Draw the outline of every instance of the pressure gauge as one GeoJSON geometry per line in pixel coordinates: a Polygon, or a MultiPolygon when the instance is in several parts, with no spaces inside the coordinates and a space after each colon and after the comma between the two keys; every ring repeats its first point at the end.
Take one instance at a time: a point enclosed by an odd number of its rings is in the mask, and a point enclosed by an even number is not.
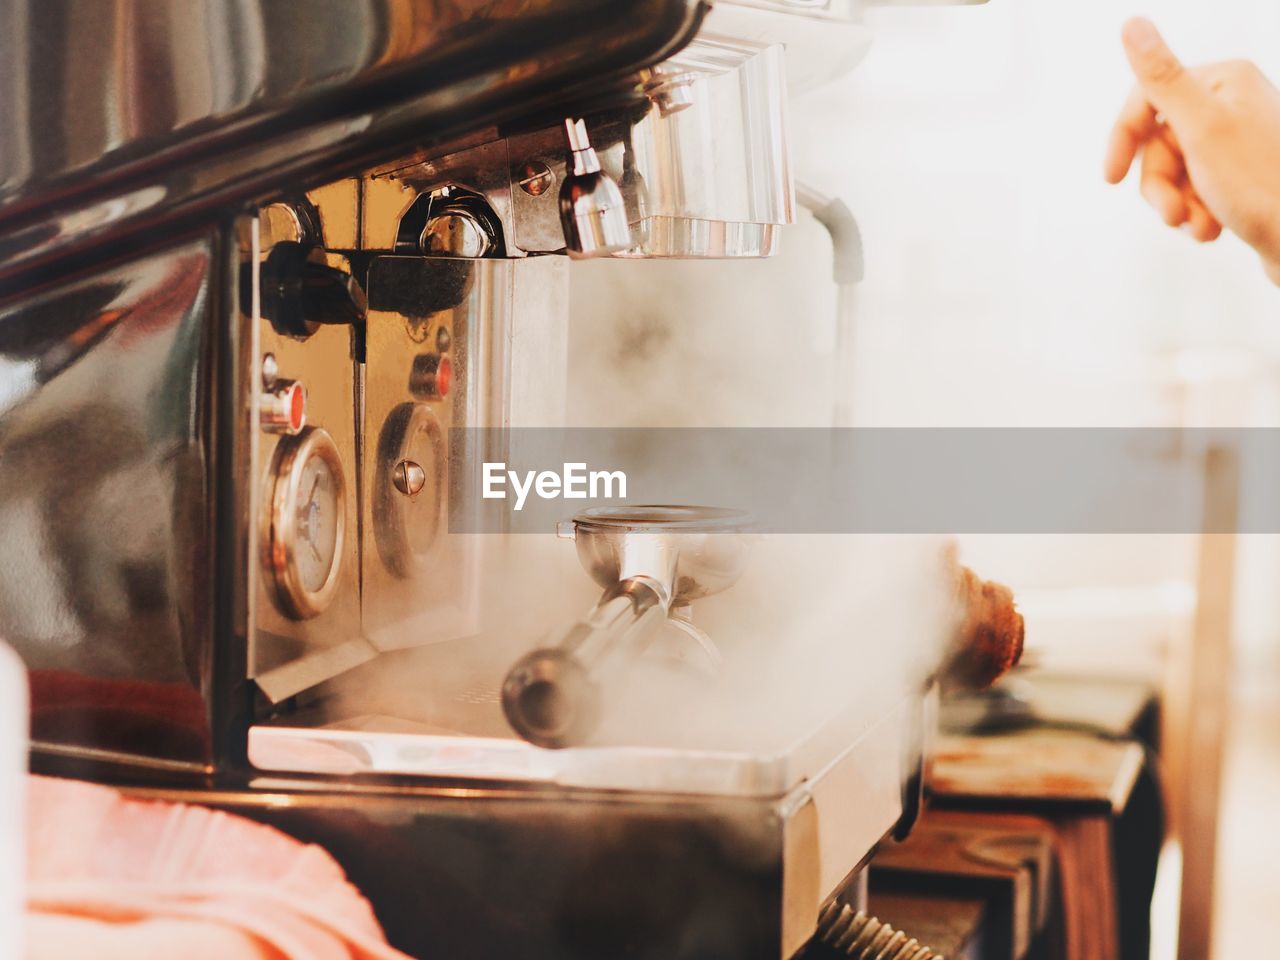
{"type": "Polygon", "coordinates": [[[281,607],[297,620],[313,617],[325,611],[337,590],[341,568],[345,521],[345,483],[340,455],[330,435],[320,428],[308,428],[298,435],[282,440],[277,449],[273,471],[273,490],[270,502],[270,527],[267,540],[267,560],[281,607]]]}

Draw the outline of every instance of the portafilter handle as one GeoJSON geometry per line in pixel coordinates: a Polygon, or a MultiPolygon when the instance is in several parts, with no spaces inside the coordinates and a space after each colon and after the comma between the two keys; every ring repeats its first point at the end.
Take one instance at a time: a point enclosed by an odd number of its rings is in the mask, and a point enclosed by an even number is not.
{"type": "Polygon", "coordinates": [[[719,666],[718,652],[705,633],[690,623],[689,602],[727,588],[737,579],[745,563],[745,551],[739,538],[719,534],[740,534],[750,527],[750,518],[740,511],[713,507],[657,505],[588,509],[556,527],[560,538],[575,540],[581,565],[605,590],[590,614],[556,634],[554,641],[521,658],[507,675],[501,694],[506,719],[520,736],[542,747],[562,747],[582,742],[593,732],[601,713],[601,688],[644,654],[668,616],[685,643],[674,660],[712,674],[719,666]]]}
{"type": "Polygon", "coordinates": [[[553,642],[522,657],[510,670],[502,687],[502,708],[513,729],[523,738],[541,747],[560,748],[582,742],[595,728],[602,712],[601,690],[607,678],[640,655],[658,627],[665,621],[670,605],[670,590],[663,584],[645,575],[626,579],[606,589],[592,611],[557,634],[553,642]]]}

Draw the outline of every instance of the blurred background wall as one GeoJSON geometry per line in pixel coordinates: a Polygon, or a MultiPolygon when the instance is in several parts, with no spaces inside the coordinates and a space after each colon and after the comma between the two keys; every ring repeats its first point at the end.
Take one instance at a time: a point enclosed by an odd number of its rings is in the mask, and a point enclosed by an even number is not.
{"type": "MultiPolygon", "coordinates": [[[[1280,293],[1263,277],[1250,250],[1230,236],[1207,249],[1159,223],[1130,183],[1110,188],[1098,172],[1109,126],[1131,81],[1117,35],[1125,16],[1151,15],[1187,63],[1247,57],[1280,79],[1280,6],[1268,0],[1148,0],[1138,8],[1105,0],[995,0],[984,7],[891,9],[870,14],[876,43],[863,67],[836,85],[797,98],[794,120],[801,177],[847,199],[864,229],[868,268],[857,317],[856,420],[867,425],[1279,425],[1280,416],[1280,293]]],[[[964,537],[965,560],[1020,590],[1028,616],[1029,640],[1040,659],[1136,670],[1187,639],[1196,603],[1194,537],[964,537]]],[[[1214,956],[1235,956],[1280,937],[1272,900],[1280,842],[1268,818],[1280,797],[1280,537],[1246,536],[1237,541],[1232,680],[1218,851],[1214,956]]],[[[1245,476],[1242,497],[1280,495],[1245,476]]]]}

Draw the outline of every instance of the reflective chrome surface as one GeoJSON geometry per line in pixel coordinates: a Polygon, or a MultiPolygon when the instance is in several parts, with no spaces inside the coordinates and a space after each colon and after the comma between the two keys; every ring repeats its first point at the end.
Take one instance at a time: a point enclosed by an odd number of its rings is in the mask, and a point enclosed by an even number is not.
{"type": "MultiPolygon", "coordinates": [[[[787,224],[793,220],[792,183],[786,124],[786,90],[783,51],[780,46],[706,37],[701,37],[663,66],[697,77],[690,87],[692,103],[687,109],[663,117],[660,109],[652,110],[630,133],[638,189],[642,183],[647,199],[642,218],[659,217],[752,224],[787,224]]],[[[647,250],[642,239],[639,252],[647,250]]]]}
{"type": "Polygon", "coordinates": [[[598,585],[608,588],[627,578],[646,577],[660,582],[671,604],[683,604],[722,591],[738,580],[747,564],[752,543],[750,517],[741,511],[722,508],[682,506],[638,506],[621,508],[599,508],[585,511],[563,525],[559,535],[575,541],[580,563],[598,585]]]}
{"type": "Polygon", "coordinates": [[[556,126],[480,142],[441,156],[418,156],[382,166],[362,177],[359,202],[363,248],[405,250],[405,237],[411,234],[413,250],[483,257],[565,252],[574,257],[728,258],[765,257],[776,252],[782,226],[792,221],[793,201],[785,118],[785,85],[781,47],[717,39],[698,39],[686,52],[647,75],[654,102],[649,111],[606,111],[593,116],[590,128],[578,117],[556,126]],[[445,208],[431,198],[447,193],[484,203],[491,216],[483,241],[473,219],[467,225],[423,212],[445,208]],[[679,110],[662,94],[678,88],[683,99],[679,110]]]}
{"type": "Polygon", "coordinates": [[[567,254],[576,258],[592,258],[622,251],[631,246],[631,237],[624,200],[616,182],[602,170],[599,159],[589,140],[585,122],[577,117],[565,120],[566,138],[570,155],[560,191],[560,212],[567,254]]]}
{"type": "Polygon", "coordinates": [[[125,0],[11,0],[0,12],[0,224],[0,273],[11,272],[75,245],[138,226],[149,216],[253,197],[311,178],[328,166],[396,150],[407,140],[455,135],[538,103],[565,98],[576,82],[589,85],[574,95],[582,101],[627,90],[626,74],[667,55],[693,35],[707,7],[699,0],[495,0],[480,4],[455,0],[317,0],[303,4],[257,0],[186,0],[170,4],[125,0]]]}
{"type": "Polygon", "coordinates": [[[274,486],[270,499],[270,522],[265,538],[265,558],[276,587],[277,600],[296,619],[308,619],[324,612],[337,591],[342,573],[347,522],[345,465],[330,435],[322,429],[311,427],[296,440],[279,444],[272,468],[274,486]]]}
{"type": "Polygon", "coordinates": [[[201,237],[0,309],[0,635],[20,653],[32,675],[32,736],[38,743],[205,766],[211,759],[214,540],[212,524],[211,312],[222,271],[214,237],[201,237]]]}
{"type": "Polygon", "coordinates": [[[676,65],[661,64],[643,73],[643,89],[647,97],[659,108],[661,115],[665,117],[689,107],[694,102],[691,88],[697,77],[693,74],[683,71],[676,65]]]}
{"type": "Polygon", "coordinates": [[[643,243],[617,256],[630,258],[713,259],[763,258],[777,253],[782,231],[778,225],[714,220],[680,217],[653,216],[643,222],[643,243]]]}
{"type": "MultiPolygon", "coordinates": [[[[261,289],[261,271],[276,248],[306,240],[323,244],[342,234],[341,222],[321,226],[312,204],[298,200],[299,215],[285,216],[277,204],[262,217],[244,220],[240,235],[240,306],[248,306],[238,376],[246,392],[236,404],[247,413],[247,435],[239,438],[246,450],[243,479],[235,481],[241,491],[248,557],[240,573],[249,601],[246,612],[247,674],[270,701],[279,701],[371,658],[376,652],[360,633],[359,538],[354,535],[358,510],[356,475],[357,464],[355,331],[350,324],[314,324],[307,309],[297,310],[302,321],[299,335],[283,332],[260,312],[259,298],[246,295],[261,289]],[[303,589],[289,562],[303,546],[298,540],[298,525],[288,523],[280,497],[289,491],[287,466],[294,462],[295,438],[262,426],[262,410],[282,381],[293,381],[305,390],[307,424],[324,431],[326,453],[346,481],[336,492],[345,521],[343,535],[338,539],[332,577],[319,591],[303,589]],[[260,374],[269,354],[276,379],[269,389],[260,374]]],[[[323,259],[328,268],[350,270],[344,258],[334,255],[323,259]]]]}
{"type": "MultiPolygon", "coordinates": [[[[259,422],[283,387],[307,389],[307,421],[330,432],[350,482],[344,495],[350,521],[332,607],[302,623],[288,590],[282,606],[274,554],[286,555],[288,544],[273,541],[271,526],[254,525],[255,553],[266,559],[248,570],[253,605],[249,673],[273,702],[295,695],[386,651],[464,637],[477,631],[480,560],[495,538],[447,533],[447,515],[476,507],[464,494],[480,487],[472,472],[483,459],[503,459],[503,452],[470,449],[483,427],[561,422],[566,358],[567,264],[563,258],[507,258],[500,199],[511,191],[504,144],[499,141],[431,161],[400,161],[265,207],[255,222],[257,251],[245,260],[263,271],[280,248],[311,241],[325,270],[359,272],[359,285],[367,290],[362,325],[323,325],[310,322],[317,305],[300,304],[301,321],[283,330],[264,316],[256,320],[244,381],[253,384],[259,422]],[[454,231],[461,218],[486,230],[485,243],[472,247],[473,233],[454,231]],[[459,240],[480,257],[444,256],[441,249],[459,240]]],[[[250,487],[249,516],[268,514],[273,462],[279,451],[274,422],[249,433],[254,455],[247,472],[265,479],[250,487]]],[[[265,286],[258,275],[246,281],[252,291],[265,286]]]]}
{"type": "Polygon", "coordinates": [[[489,255],[494,246],[491,234],[487,226],[476,215],[464,210],[459,210],[436,216],[429,220],[419,239],[418,246],[423,255],[436,256],[450,256],[477,258],[489,255]]]}
{"type": "MultiPolygon", "coordinates": [[[[775,252],[779,226],[792,222],[793,193],[786,127],[786,80],[782,47],[769,44],[701,36],[683,52],[660,66],[668,78],[679,78],[680,109],[658,96],[646,114],[607,114],[593,120],[591,133],[603,171],[613,177],[621,188],[631,229],[631,245],[615,257],[723,258],[768,256],[775,252]]],[[[516,191],[511,198],[513,246],[529,252],[558,250],[558,239],[549,225],[550,209],[543,198],[516,191]]],[[[511,136],[507,147],[514,170],[545,169],[563,178],[566,168],[556,138],[545,132],[511,136]]]]}
{"type": "Polygon", "coordinates": [[[478,631],[481,598],[479,579],[483,558],[501,546],[499,537],[448,532],[447,521],[462,525],[463,511],[478,510],[481,462],[505,460],[504,451],[472,449],[483,429],[559,420],[566,350],[568,264],[564,258],[492,259],[428,258],[385,255],[372,260],[369,273],[370,312],[367,329],[362,414],[362,631],[379,650],[394,650],[468,636],[478,631]],[[414,392],[416,366],[447,356],[453,371],[447,394],[414,392]],[[427,482],[410,498],[397,486],[397,466],[408,459],[421,466],[427,482]]]}

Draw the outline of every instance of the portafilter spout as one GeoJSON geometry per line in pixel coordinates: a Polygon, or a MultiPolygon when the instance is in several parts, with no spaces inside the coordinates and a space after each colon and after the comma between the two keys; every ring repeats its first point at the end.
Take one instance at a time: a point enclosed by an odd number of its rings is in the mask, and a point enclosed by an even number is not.
{"type": "Polygon", "coordinates": [[[550,642],[521,658],[508,673],[501,692],[504,712],[513,729],[523,738],[542,747],[559,748],[583,742],[596,728],[603,710],[602,690],[643,652],[665,620],[715,657],[711,641],[684,616],[690,602],[728,588],[738,579],[746,565],[752,523],[747,513],[723,508],[687,506],[640,506],[591,509],[560,525],[560,536],[575,540],[580,564],[605,591],[588,615],[555,634],[550,642]]]}

